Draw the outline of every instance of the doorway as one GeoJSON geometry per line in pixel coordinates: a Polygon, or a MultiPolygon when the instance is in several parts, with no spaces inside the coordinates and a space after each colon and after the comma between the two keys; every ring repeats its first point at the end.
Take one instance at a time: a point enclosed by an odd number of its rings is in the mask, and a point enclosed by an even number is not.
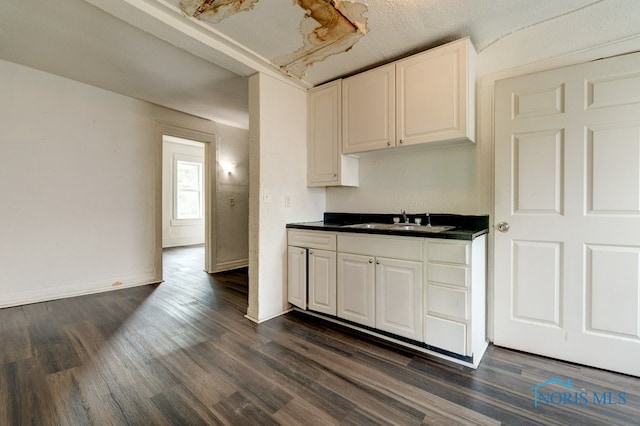
{"type": "Polygon", "coordinates": [[[216,184],[215,162],[217,147],[216,135],[185,128],[162,122],[156,122],[159,146],[157,169],[159,182],[157,204],[158,215],[156,221],[156,271],[163,271],[163,247],[200,246],[203,253],[200,269],[210,272],[214,256],[215,238],[211,231],[215,220],[215,198],[210,195],[216,184]],[[165,143],[172,148],[165,151],[165,143]]]}
{"type": "Polygon", "coordinates": [[[498,231],[495,235],[495,344],[640,377],[640,245],[637,240],[640,233],[640,107],[638,68],[640,54],[634,54],[502,80],[496,83],[495,108],[495,213],[498,231]]]}
{"type": "Polygon", "coordinates": [[[202,271],[205,266],[204,246],[205,238],[205,205],[204,201],[205,187],[204,173],[205,169],[205,143],[168,135],[162,135],[162,226],[163,276],[167,275],[167,261],[173,259],[173,263],[181,265],[180,269],[187,268],[202,271]],[[180,254],[182,259],[187,252],[189,265],[182,265],[182,261],[176,262],[176,255],[180,254]]]}
{"type": "Polygon", "coordinates": [[[204,175],[205,167],[205,148],[202,142],[179,138],[173,136],[163,135],[163,176],[162,183],[163,201],[162,216],[162,245],[163,249],[174,247],[204,245],[205,235],[205,207],[204,203],[205,185],[204,175]]]}

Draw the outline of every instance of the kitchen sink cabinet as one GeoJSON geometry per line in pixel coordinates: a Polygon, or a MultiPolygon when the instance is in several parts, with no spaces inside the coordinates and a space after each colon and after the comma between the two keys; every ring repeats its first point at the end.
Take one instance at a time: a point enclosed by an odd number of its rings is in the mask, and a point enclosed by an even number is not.
{"type": "Polygon", "coordinates": [[[419,341],[422,336],[421,318],[422,294],[422,264],[418,262],[347,253],[338,253],[338,317],[353,322],[419,341]]]}
{"type": "Polygon", "coordinates": [[[469,39],[465,38],[353,76],[343,80],[342,113],[343,153],[358,153],[388,148],[424,144],[433,146],[461,142],[475,142],[475,50],[469,39]]]}
{"type": "Polygon", "coordinates": [[[487,347],[485,327],[486,234],[470,240],[370,234],[364,233],[313,231],[288,229],[288,276],[289,302],[299,308],[327,315],[382,338],[403,338],[415,346],[450,359],[457,359],[476,367],[487,347]]]}
{"type": "Polygon", "coordinates": [[[358,186],[358,158],[342,154],[341,111],[341,79],[315,88],[308,92],[308,105],[307,142],[308,146],[307,165],[307,174],[308,186],[358,186]]]}
{"type": "Polygon", "coordinates": [[[420,341],[422,337],[422,238],[342,234],[338,238],[339,273],[337,282],[338,290],[339,317],[397,335],[420,341]]]}

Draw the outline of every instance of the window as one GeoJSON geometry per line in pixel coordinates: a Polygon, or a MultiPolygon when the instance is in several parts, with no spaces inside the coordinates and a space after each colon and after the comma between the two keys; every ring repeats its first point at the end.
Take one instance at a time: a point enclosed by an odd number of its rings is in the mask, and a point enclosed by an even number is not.
{"type": "Polygon", "coordinates": [[[179,220],[190,219],[202,219],[204,215],[203,212],[203,176],[201,163],[177,160],[175,164],[175,184],[176,190],[175,219],[179,220]]]}

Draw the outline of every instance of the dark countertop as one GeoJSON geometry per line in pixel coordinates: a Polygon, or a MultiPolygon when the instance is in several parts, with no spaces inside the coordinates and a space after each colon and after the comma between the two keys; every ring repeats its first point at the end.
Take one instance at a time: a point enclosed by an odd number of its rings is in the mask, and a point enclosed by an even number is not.
{"type": "MultiPolygon", "coordinates": [[[[472,216],[445,214],[429,214],[432,226],[440,226],[445,225],[457,227],[447,231],[434,233],[426,231],[426,227],[422,226],[420,231],[383,229],[362,229],[345,227],[345,225],[364,223],[393,223],[393,217],[401,217],[401,214],[369,214],[347,213],[324,213],[324,221],[295,223],[287,224],[286,228],[293,229],[372,234],[405,236],[425,238],[435,238],[465,240],[471,240],[488,233],[489,215],[472,216]]],[[[425,213],[421,214],[406,214],[413,224],[416,217],[422,218],[422,225],[426,225],[425,213]]]]}

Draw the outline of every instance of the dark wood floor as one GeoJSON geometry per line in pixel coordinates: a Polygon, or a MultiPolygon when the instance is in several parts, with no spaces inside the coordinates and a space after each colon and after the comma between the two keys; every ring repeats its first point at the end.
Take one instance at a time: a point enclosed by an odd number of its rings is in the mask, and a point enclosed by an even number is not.
{"type": "MultiPolygon", "coordinates": [[[[257,325],[243,318],[247,305],[247,270],[211,275],[202,272],[202,248],[190,248],[165,252],[165,283],[0,310],[0,425],[108,425],[309,424],[428,424],[451,425],[485,424],[614,425],[640,424],[640,379],[569,364],[491,346],[479,368],[475,370],[375,343],[295,312],[257,325]],[[574,390],[587,396],[587,403],[576,397],[581,404],[544,404],[534,407],[533,387],[551,378],[571,379],[574,390]],[[601,395],[611,391],[609,402],[622,402],[617,392],[625,392],[625,404],[595,404],[590,397],[594,391],[601,395]]],[[[567,388],[549,386],[557,392],[556,402],[567,388]]]]}

